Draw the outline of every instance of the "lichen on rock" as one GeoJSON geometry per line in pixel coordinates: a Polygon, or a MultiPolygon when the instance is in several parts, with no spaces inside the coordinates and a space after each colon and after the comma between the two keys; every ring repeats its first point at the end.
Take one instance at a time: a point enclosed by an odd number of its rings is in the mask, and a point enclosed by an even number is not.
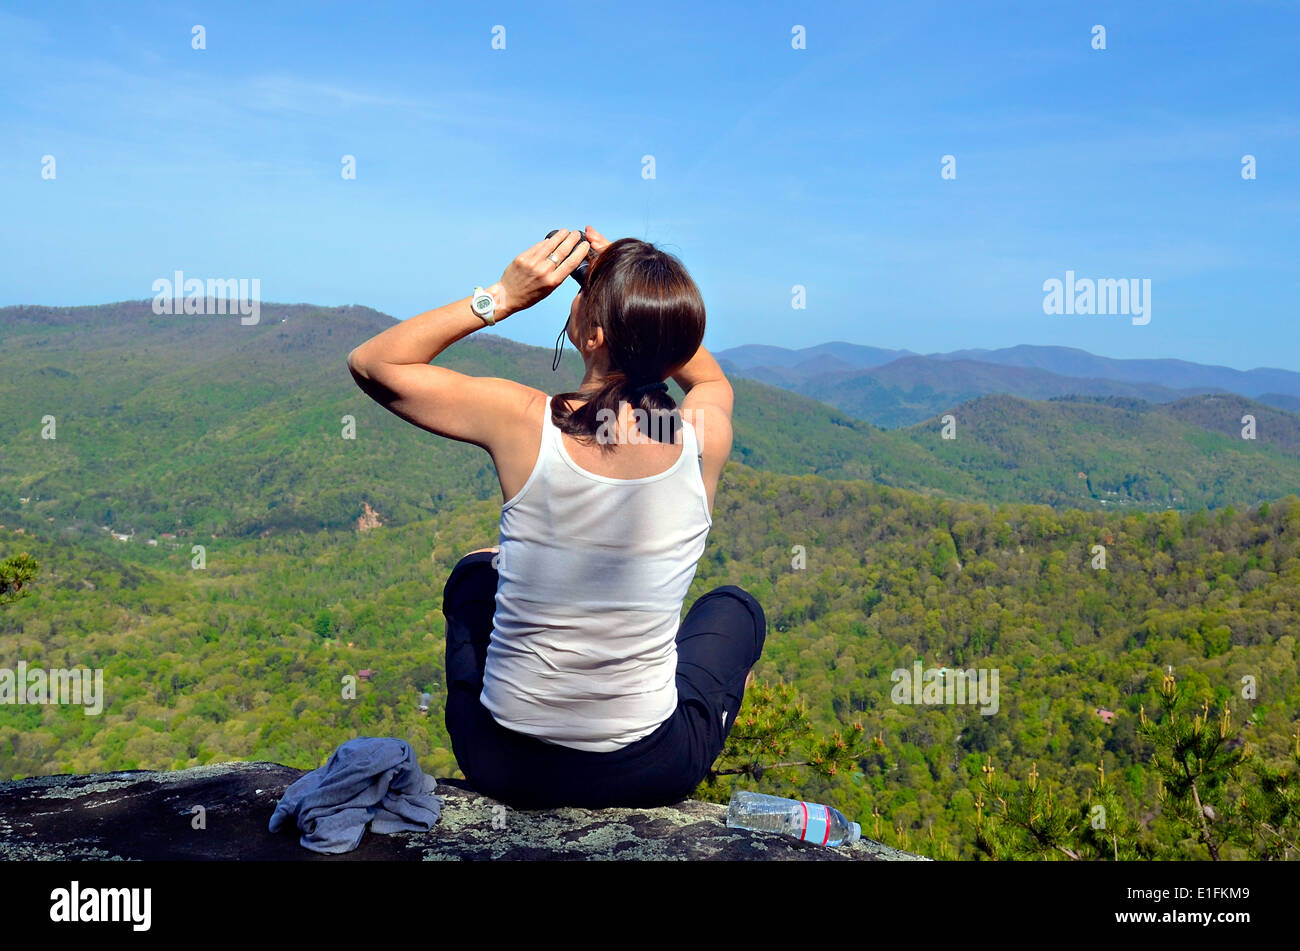
{"type": "Polygon", "coordinates": [[[342,855],[322,855],[299,846],[297,833],[269,833],[267,821],[286,788],[306,771],[269,763],[222,763],[175,771],[129,771],[83,776],[59,775],[0,783],[0,860],[82,859],[165,860],[589,860],[910,860],[920,858],[865,839],[849,847],[831,848],[800,842],[781,835],[726,828],[724,805],[687,800],[672,806],[643,809],[588,809],[514,810],[474,791],[462,780],[439,780],[437,792],[445,801],[438,823],[428,833],[365,834],[358,848],[342,855]]]}

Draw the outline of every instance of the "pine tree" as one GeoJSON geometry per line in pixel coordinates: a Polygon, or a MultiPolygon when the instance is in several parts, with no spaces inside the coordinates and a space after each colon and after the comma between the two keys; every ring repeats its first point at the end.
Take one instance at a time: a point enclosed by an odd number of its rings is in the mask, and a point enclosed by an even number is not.
{"type": "Polygon", "coordinates": [[[30,584],[38,574],[40,566],[38,562],[27,553],[23,552],[8,557],[0,562],[0,605],[16,601],[30,594],[30,584]]]}
{"type": "Polygon", "coordinates": [[[1260,761],[1232,728],[1229,707],[1216,716],[1206,700],[1198,710],[1169,673],[1161,679],[1159,715],[1150,718],[1141,706],[1138,734],[1153,744],[1151,763],[1158,777],[1159,822],[1171,828],[1171,834],[1152,836],[1132,818],[1099,764],[1097,782],[1080,809],[1064,805],[1047,784],[1039,782],[1036,763],[1023,786],[999,778],[989,756],[984,767],[973,832],[975,845],[982,854],[995,860],[1049,858],[1129,860],[1143,858],[1246,858],[1284,860],[1300,856],[1300,728],[1295,732],[1290,765],[1278,769],[1260,761]],[[1204,854],[1184,855],[1177,842],[1191,840],[1204,849],[1204,854]]]}
{"type": "Polygon", "coordinates": [[[806,702],[800,698],[794,686],[780,680],[773,686],[756,680],[746,692],[743,704],[720,755],[694,796],[702,800],[726,802],[738,781],[749,780],[740,788],[752,788],[765,779],[767,788],[761,790],[776,795],[803,798],[798,792],[808,781],[795,770],[804,766],[829,781],[840,774],[848,774],[865,753],[864,728],[861,722],[854,722],[846,734],[836,729],[829,736],[819,735],[810,721],[806,702]]]}
{"type": "Polygon", "coordinates": [[[1234,845],[1252,859],[1283,859],[1299,856],[1300,798],[1300,730],[1295,736],[1291,765],[1278,769],[1260,761],[1231,727],[1229,708],[1225,704],[1220,715],[1213,717],[1209,701],[1204,701],[1199,711],[1188,716],[1189,699],[1170,673],[1163,678],[1160,696],[1163,709],[1160,719],[1148,718],[1143,707],[1139,732],[1156,744],[1152,762],[1160,776],[1159,798],[1163,817],[1201,845],[1212,861],[1239,856],[1223,854],[1234,845]]]}

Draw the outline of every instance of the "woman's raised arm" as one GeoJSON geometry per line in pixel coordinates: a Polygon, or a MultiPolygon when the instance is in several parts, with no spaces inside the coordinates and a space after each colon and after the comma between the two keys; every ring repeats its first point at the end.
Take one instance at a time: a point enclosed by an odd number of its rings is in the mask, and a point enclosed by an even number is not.
{"type": "MultiPolygon", "coordinates": [[[[472,377],[429,364],[449,346],[485,324],[471,309],[469,296],[396,324],[355,348],[348,356],[347,365],[359,387],[395,415],[436,434],[482,446],[497,456],[502,441],[510,439],[519,413],[525,413],[540,391],[509,380],[472,377]]],[[[535,304],[554,290],[583,260],[589,248],[579,233],[562,230],[533,246],[511,261],[500,281],[485,289],[496,299],[496,322],[535,304]],[[548,258],[552,254],[560,260],[558,265],[548,258]]]]}

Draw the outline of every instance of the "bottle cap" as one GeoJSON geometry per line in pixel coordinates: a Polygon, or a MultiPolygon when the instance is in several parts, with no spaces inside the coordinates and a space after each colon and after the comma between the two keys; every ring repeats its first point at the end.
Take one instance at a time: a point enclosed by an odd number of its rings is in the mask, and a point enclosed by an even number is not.
{"type": "Polygon", "coordinates": [[[861,836],[860,824],[856,822],[850,822],[850,832],[847,840],[847,844],[852,844],[858,842],[861,836]]]}

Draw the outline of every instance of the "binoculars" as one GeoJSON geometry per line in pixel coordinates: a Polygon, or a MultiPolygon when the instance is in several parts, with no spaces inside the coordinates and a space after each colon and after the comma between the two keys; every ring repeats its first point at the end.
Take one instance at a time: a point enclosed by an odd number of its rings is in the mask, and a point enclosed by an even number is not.
{"type": "MultiPolygon", "coordinates": [[[[577,282],[580,287],[585,287],[585,283],[592,255],[590,248],[587,258],[582,261],[569,276],[577,282]]],[[[557,233],[559,229],[554,229],[545,236],[549,238],[557,233]]],[[[579,241],[586,240],[584,232],[578,232],[581,236],[579,241]]]]}

